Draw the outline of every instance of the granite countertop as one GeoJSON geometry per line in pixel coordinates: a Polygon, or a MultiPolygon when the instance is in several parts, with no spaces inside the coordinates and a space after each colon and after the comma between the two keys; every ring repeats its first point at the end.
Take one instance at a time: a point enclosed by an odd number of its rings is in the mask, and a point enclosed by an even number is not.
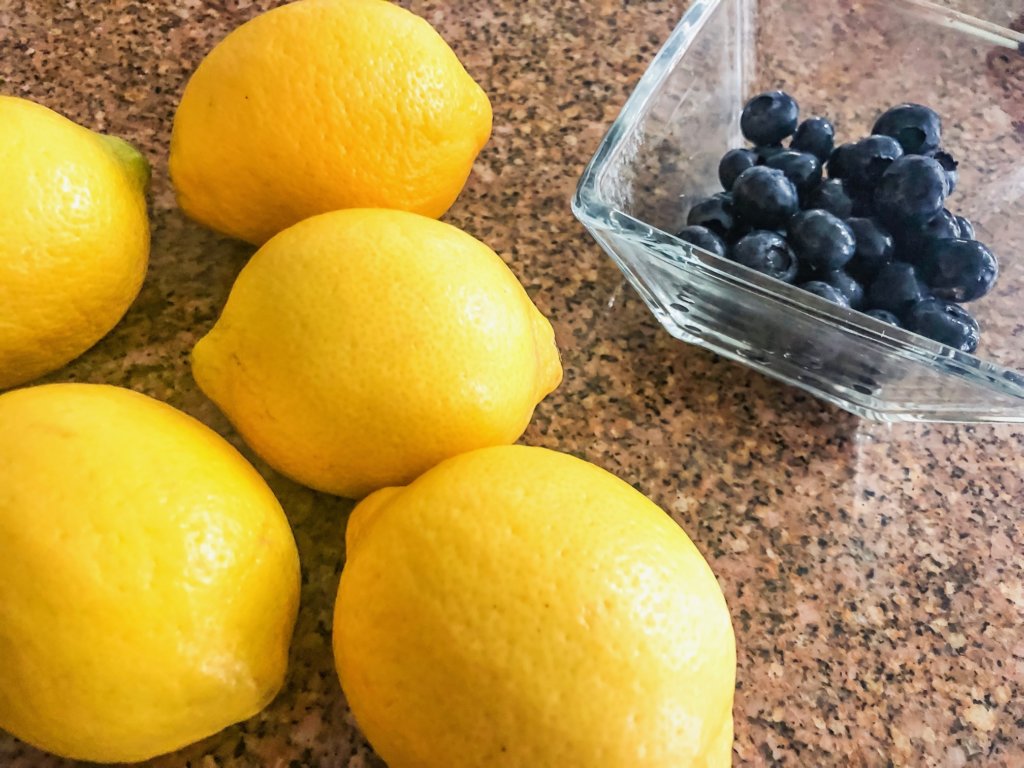
{"type": "MultiPolygon", "coordinates": [[[[663,331],[571,214],[568,203],[578,176],[635,82],[682,13],[683,2],[417,0],[406,3],[436,26],[491,97],[495,130],[449,220],[486,241],[505,258],[554,325],[564,358],[565,382],[539,409],[524,441],[577,453],[630,481],[672,514],[707,556],[725,591],[737,631],[736,766],[1024,766],[1024,531],[1024,429],[1004,426],[881,426],[869,424],[702,350],[681,344],[663,331]]],[[[0,91],[37,100],[86,125],[126,137],[143,148],[154,164],[152,267],[140,298],[117,329],[96,348],[48,380],[79,380],[127,385],[185,409],[241,445],[223,417],[198,391],[189,374],[187,353],[214,321],[251,247],[206,232],[176,210],[167,177],[166,154],[173,112],[189,72],[225,32],[276,2],[269,0],[54,2],[50,0],[8,0],[0,5],[0,91]]],[[[287,687],[263,714],[150,766],[381,767],[352,720],[333,670],[329,636],[333,600],[343,558],[343,531],[350,504],[294,485],[256,462],[279,496],[294,526],[303,564],[302,600],[287,687]]],[[[8,768],[52,768],[73,764],[44,755],[0,733],[0,764],[8,768]]]]}

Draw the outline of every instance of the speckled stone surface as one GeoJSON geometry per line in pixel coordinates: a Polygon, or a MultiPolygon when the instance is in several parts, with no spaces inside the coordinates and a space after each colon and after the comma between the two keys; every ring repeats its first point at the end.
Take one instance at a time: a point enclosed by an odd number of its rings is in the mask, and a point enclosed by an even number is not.
{"type": "MultiPolygon", "coordinates": [[[[581,170],[651,57],[679,18],[684,3],[551,0],[541,3],[417,0],[408,4],[439,28],[493,100],[494,133],[449,220],[483,239],[503,255],[556,327],[567,373],[561,389],[541,405],[524,441],[579,454],[627,479],[664,507],[692,536],[720,578],[734,618],[739,656],[734,763],[747,766],[1024,766],[1024,458],[1024,429],[1007,427],[884,427],[866,423],[702,350],[677,343],[661,329],[571,214],[568,202],[581,170]]],[[[84,380],[129,386],[182,407],[241,445],[221,415],[196,389],[187,367],[188,350],[213,322],[251,248],[206,232],[176,211],[166,172],[166,152],[174,107],[187,77],[205,52],[232,28],[275,2],[242,0],[102,3],[2,0],[0,4],[0,91],[36,99],[91,127],[122,135],[141,146],[154,163],[152,268],[141,296],[124,321],[98,346],[49,380],[84,380]]],[[[349,503],[302,489],[255,462],[274,487],[293,523],[303,563],[302,601],[287,687],[264,713],[183,751],[152,761],[152,767],[380,767],[345,706],[332,666],[329,633],[349,503]]],[[[0,764],[6,768],[71,767],[0,733],[0,764]]]]}

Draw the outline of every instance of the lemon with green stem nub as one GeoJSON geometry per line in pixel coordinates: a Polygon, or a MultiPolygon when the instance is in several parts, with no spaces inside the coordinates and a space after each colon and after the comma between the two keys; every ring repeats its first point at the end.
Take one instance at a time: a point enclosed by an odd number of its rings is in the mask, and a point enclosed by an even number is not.
{"type": "Polygon", "coordinates": [[[148,266],[149,230],[145,196],[150,168],[141,154],[123,140],[93,132],[40,105],[24,99],[0,95],[0,167],[4,168],[0,191],[0,389],[16,386],[58,369],[91,348],[117,324],[138,295],[148,266]]]}

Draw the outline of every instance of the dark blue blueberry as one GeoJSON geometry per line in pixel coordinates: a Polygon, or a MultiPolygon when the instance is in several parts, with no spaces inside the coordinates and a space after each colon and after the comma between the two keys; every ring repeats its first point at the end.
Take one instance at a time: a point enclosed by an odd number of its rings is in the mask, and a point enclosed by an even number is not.
{"type": "Polygon", "coordinates": [[[960,227],[954,216],[944,208],[939,214],[920,228],[909,228],[897,230],[897,248],[902,260],[919,265],[928,249],[932,240],[951,239],[959,237],[960,227]]]}
{"type": "Polygon", "coordinates": [[[726,153],[721,159],[718,169],[719,179],[725,191],[731,191],[735,181],[742,172],[758,164],[759,158],[756,152],[748,149],[733,149],[726,153]]]}
{"type": "Polygon", "coordinates": [[[850,261],[854,254],[856,245],[853,233],[841,219],[826,211],[818,209],[802,211],[791,219],[788,230],[790,244],[800,260],[816,273],[823,274],[842,268],[850,261]]]}
{"type": "Polygon", "coordinates": [[[928,291],[919,278],[913,265],[905,262],[896,261],[882,267],[868,287],[866,294],[866,305],[871,308],[889,311],[902,319],[912,306],[928,296],[928,291]]]}
{"type": "Polygon", "coordinates": [[[741,129],[744,136],[754,145],[769,145],[778,143],[795,132],[797,125],[799,108],[795,100],[783,91],[772,91],[755,96],[745,106],[741,115],[741,129]]]}
{"type": "Polygon", "coordinates": [[[828,176],[832,179],[843,179],[848,178],[851,168],[852,153],[855,145],[852,143],[847,143],[836,147],[831,154],[827,164],[828,176]]]}
{"type": "Polygon", "coordinates": [[[898,141],[888,136],[873,135],[856,142],[849,151],[844,163],[846,174],[845,178],[856,187],[871,189],[875,187],[891,164],[905,153],[898,141]]]}
{"type": "Polygon", "coordinates": [[[813,117],[803,121],[797,128],[791,143],[791,149],[812,154],[823,164],[828,160],[833,150],[835,133],[834,127],[829,120],[819,117],[813,117]]]}
{"type": "Polygon", "coordinates": [[[828,284],[840,292],[846,299],[848,305],[854,309],[860,309],[863,304],[865,295],[863,286],[854,278],[844,270],[836,270],[821,276],[820,281],[828,284]]]}
{"type": "MultiPolygon", "coordinates": [[[[1024,374],[1013,371],[1005,371],[1003,374],[1003,378],[1017,386],[1024,387],[1024,374]]],[[[1021,53],[1024,54],[1024,41],[1021,44],[1021,53]]]]}
{"type": "Polygon", "coordinates": [[[686,223],[690,226],[700,226],[710,230],[720,237],[725,237],[729,231],[735,227],[736,223],[733,200],[728,194],[720,193],[699,201],[689,210],[686,223]]]}
{"type": "Polygon", "coordinates": [[[762,229],[771,229],[784,226],[788,220],[799,208],[799,201],[796,188],[782,171],[763,166],[759,166],[744,171],[736,181],[733,188],[733,199],[735,214],[753,226],[762,229]]]}
{"type": "Polygon", "coordinates": [[[746,222],[737,217],[733,226],[726,234],[724,240],[729,244],[734,244],[751,232],[754,228],[746,222]]]}
{"type": "Polygon", "coordinates": [[[938,215],[923,226],[920,231],[927,239],[951,239],[960,236],[960,226],[956,216],[951,213],[948,209],[943,209],[938,215]]]}
{"type": "Polygon", "coordinates": [[[843,183],[852,202],[852,216],[856,217],[869,218],[873,217],[875,209],[873,191],[866,188],[856,188],[850,189],[850,181],[844,181],[843,183]]]}
{"type": "Polygon", "coordinates": [[[878,320],[897,327],[903,327],[898,317],[889,311],[878,309],[867,310],[866,314],[878,320]]]}
{"type": "Polygon", "coordinates": [[[959,164],[951,154],[943,150],[940,150],[931,155],[942,167],[946,173],[947,187],[946,197],[952,195],[957,186],[959,177],[958,168],[959,164]]]}
{"type": "Polygon", "coordinates": [[[774,145],[766,145],[758,146],[753,149],[758,158],[758,164],[764,165],[772,158],[788,150],[780,144],[774,145]]]}
{"type": "Polygon", "coordinates": [[[835,287],[827,283],[820,281],[810,281],[797,286],[803,290],[818,296],[840,306],[848,307],[849,303],[845,295],[835,287]]]}
{"type": "Polygon", "coordinates": [[[725,242],[717,235],[705,227],[699,226],[688,226],[679,232],[677,236],[679,239],[710,252],[718,256],[725,257],[727,250],[725,242]]]}
{"type": "Polygon", "coordinates": [[[938,215],[942,209],[945,198],[946,184],[945,170],[934,159],[913,155],[905,155],[892,163],[883,175],[876,189],[874,198],[877,212],[884,222],[892,226],[903,227],[920,227],[938,215]]]}
{"type": "Polygon", "coordinates": [[[897,140],[907,154],[924,155],[936,151],[941,144],[941,121],[937,113],[925,106],[914,104],[905,104],[891,108],[878,118],[871,133],[889,136],[897,140]]]}
{"type": "Polygon", "coordinates": [[[955,217],[959,227],[959,237],[963,239],[975,239],[976,233],[973,225],[967,218],[960,216],[955,217]]]}
{"type": "Polygon", "coordinates": [[[797,259],[784,238],[775,232],[761,231],[754,231],[739,241],[732,249],[731,258],[737,262],[757,271],[791,284],[796,279],[797,269],[797,259]]]}
{"type": "Polygon", "coordinates": [[[856,243],[855,254],[847,266],[848,271],[863,281],[869,282],[881,268],[893,260],[894,252],[894,238],[876,219],[862,218],[847,218],[846,223],[853,233],[856,243]]]}
{"type": "Polygon", "coordinates": [[[854,203],[840,179],[830,179],[823,182],[814,190],[807,195],[804,202],[806,208],[825,210],[840,218],[844,219],[852,215],[854,203]]]}
{"type": "Polygon", "coordinates": [[[931,240],[919,264],[919,273],[936,297],[951,301],[964,302],[975,300],[989,292],[998,277],[998,264],[995,256],[987,247],[977,241],[964,239],[931,240]]]}
{"type": "Polygon", "coordinates": [[[768,159],[765,164],[769,167],[781,170],[797,189],[798,194],[802,195],[811,191],[819,185],[822,179],[822,170],[820,162],[813,154],[786,150],[775,155],[768,159]]]}
{"type": "Polygon", "coordinates": [[[958,305],[935,298],[930,298],[917,303],[907,315],[907,327],[914,332],[959,350],[970,353],[976,351],[980,338],[979,324],[968,312],[958,305]]]}

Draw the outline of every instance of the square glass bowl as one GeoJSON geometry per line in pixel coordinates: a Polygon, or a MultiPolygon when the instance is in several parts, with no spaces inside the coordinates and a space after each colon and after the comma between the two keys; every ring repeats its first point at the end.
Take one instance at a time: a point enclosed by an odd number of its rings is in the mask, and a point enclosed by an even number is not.
{"type": "Polygon", "coordinates": [[[1024,33],[1024,0],[841,0],[695,0],[643,77],[581,177],[572,205],[575,214],[613,259],[661,323],[674,337],[711,349],[862,416],[885,421],[1024,421],[1024,266],[1024,33]],[[959,186],[947,205],[976,224],[977,238],[997,253],[1001,274],[991,294],[967,306],[982,325],[978,354],[967,354],[828,302],[675,238],[693,201],[720,190],[717,163],[728,149],[745,145],[738,125],[742,106],[751,95],[776,88],[790,92],[801,105],[801,118],[822,114],[836,124],[837,144],[866,136],[880,112],[903,101],[928,104],[943,117],[943,145],[961,161],[959,186]]]}

